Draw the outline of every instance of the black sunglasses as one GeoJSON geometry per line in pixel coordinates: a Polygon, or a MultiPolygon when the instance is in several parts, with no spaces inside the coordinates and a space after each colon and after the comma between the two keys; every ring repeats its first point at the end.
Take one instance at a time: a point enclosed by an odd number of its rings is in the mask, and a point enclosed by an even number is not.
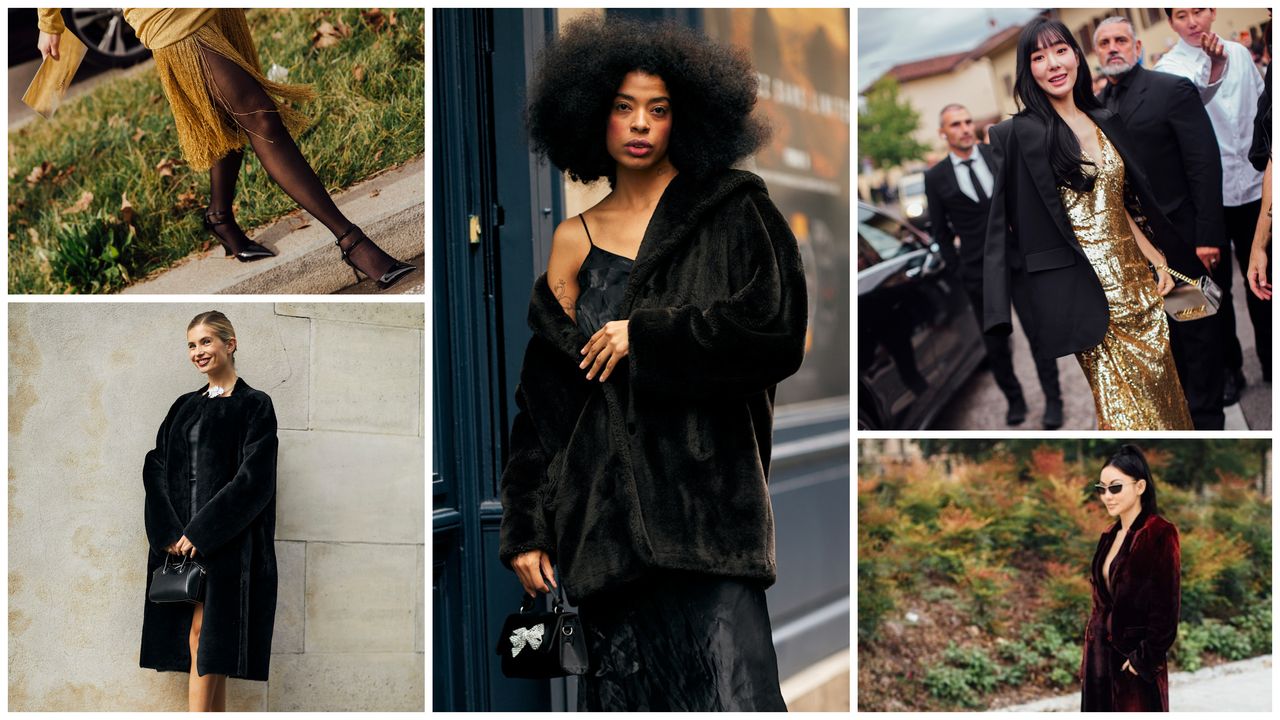
{"type": "Polygon", "coordinates": [[[1124,481],[1120,481],[1109,485],[1097,484],[1093,486],[1096,494],[1101,496],[1108,492],[1112,494],[1117,494],[1122,491],[1125,485],[1124,481]]]}

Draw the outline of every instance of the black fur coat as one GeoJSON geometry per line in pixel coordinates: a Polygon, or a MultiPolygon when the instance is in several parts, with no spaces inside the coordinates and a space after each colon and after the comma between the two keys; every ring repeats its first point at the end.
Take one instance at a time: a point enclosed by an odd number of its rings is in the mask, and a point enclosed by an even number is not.
{"type": "MultiPolygon", "coordinates": [[[[205,388],[180,396],[172,406],[160,428],[155,449],[147,454],[142,472],[146,491],[145,523],[150,549],[147,565],[148,590],[151,574],[166,558],[165,549],[185,534],[197,550],[196,558],[207,570],[204,613],[197,662],[199,675],[213,674],[267,681],[277,592],[277,572],[274,548],[277,426],[271,398],[239,379],[230,395],[211,399],[204,395],[205,388]],[[191,457],[188,438],[191,426],[199,420],[197,456],[191,457]],[[197,471],[194,498],[189,480],[192,463],[197,471]]],[[[140,666],[163,671],[190,671],[189,637],[193,608],[184,604],[157,604],[145,601],[140,666]]]]}
{"type": "Polygon", "coordinates": [[[807,308],[805,279],[796,241],[758,176],[731,169],[701,181],[681,173],[668,185],[652,216],[630,276],[618,319],[629,319],[630,351],[607,382],[586,381],[579,351],[588,340],[554,299],[544,276],[535,281],[529,317],[534,334],[527,349],[516,394],[519,411],[513,423],[508,462],[502,477],[501,559],[507,566],[519,553],[540,548],[554,556],[570,599],[577,601],[658,568],[699,571],[772,583],[775,578],[774,528],[767,479],[771,451],[774,386],[799,368],[805,351],[807,308]]]}

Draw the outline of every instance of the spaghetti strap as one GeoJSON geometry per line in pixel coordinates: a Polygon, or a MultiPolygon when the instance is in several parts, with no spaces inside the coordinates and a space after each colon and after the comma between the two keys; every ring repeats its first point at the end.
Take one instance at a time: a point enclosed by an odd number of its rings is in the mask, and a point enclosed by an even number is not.
{"type": "Polygon", "coordinates": [[[584,214],[580,213],[579,217],[585,232],[586,232],[588,239],[590,245],[594,246],[585,218],[584,214]]]}

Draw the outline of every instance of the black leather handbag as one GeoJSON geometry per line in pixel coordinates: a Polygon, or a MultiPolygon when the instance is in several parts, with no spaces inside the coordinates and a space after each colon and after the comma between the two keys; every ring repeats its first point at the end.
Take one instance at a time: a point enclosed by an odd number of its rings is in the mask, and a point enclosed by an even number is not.
{"type": "Polygon", "coordinates": [[[192,559],[183,556],[181,562],[170,563],[171,555],[167,555],[164,564],[153,572],[148,597],[151,602],[160,603],[197,603],[203,600],[206,571],[201,565],[192,559]]]}
{"type": "Polygon", "coordinates": [[[508,616],[503,625],[496,651],[501,657],[501,668],[504,676],[512,678],[545,679],[587,673],[588,661],[585,641],[577,613],[565,611],[558,594],[553,593],[553,611],[534,611],[535,597],[526,594],[519,611],[508,616]]]}

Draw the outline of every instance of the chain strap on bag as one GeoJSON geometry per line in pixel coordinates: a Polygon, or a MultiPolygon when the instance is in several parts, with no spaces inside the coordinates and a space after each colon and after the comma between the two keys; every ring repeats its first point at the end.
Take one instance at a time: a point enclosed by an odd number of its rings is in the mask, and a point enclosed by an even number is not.
{"type": "Polygon", "coordinates": [[[1165,265],[1154,268],[1168,272],[1176,280],[1175,287],[1163,298],[1165,311],[1171,319],[1181,322],[1191,321],[1214,315],[1220,307],[1222,295],[1221,289],[1209,276],[1205,275],[1196,280],[1165,265]]]}

